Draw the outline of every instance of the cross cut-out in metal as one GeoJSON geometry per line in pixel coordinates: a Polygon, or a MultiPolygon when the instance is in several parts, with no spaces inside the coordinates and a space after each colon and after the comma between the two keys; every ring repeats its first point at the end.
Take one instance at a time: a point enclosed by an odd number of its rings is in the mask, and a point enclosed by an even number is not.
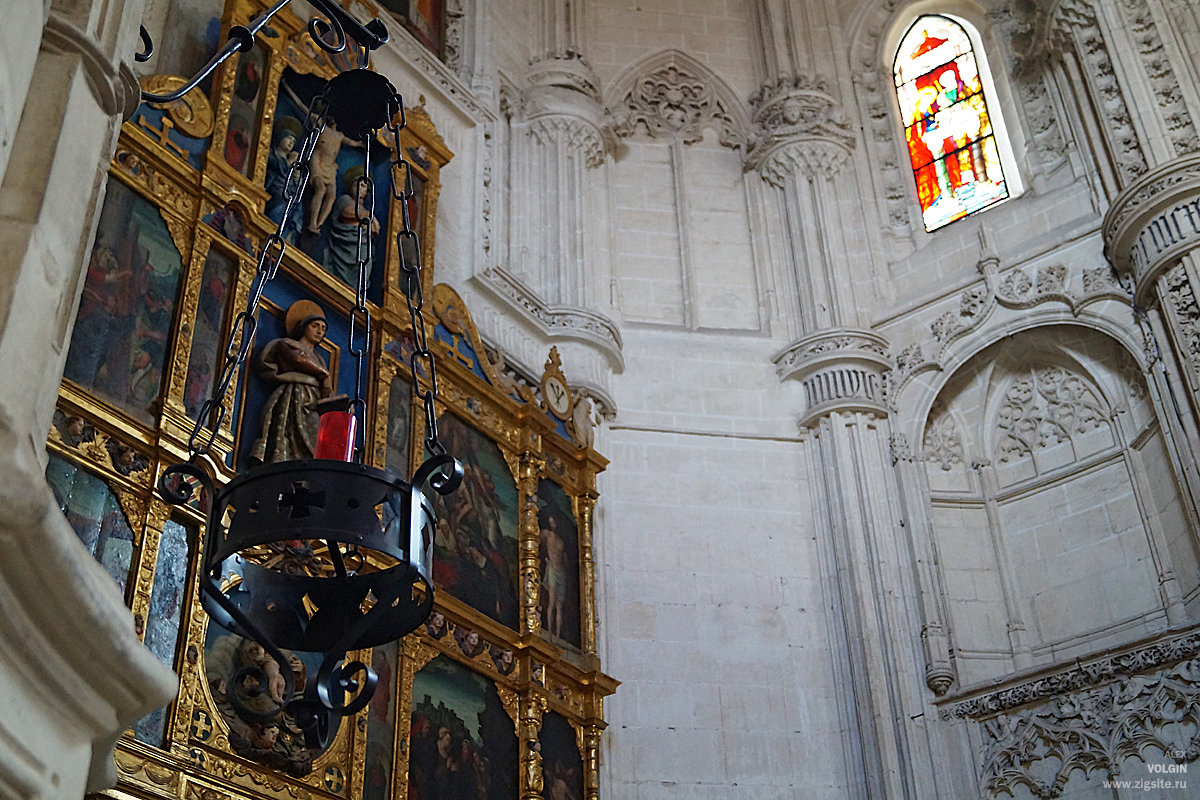
{"type": "Polygon", "coordinates": [[[279,501],[280,508],[290,508],[289,517],[293,519],[311,516],[312,509],[325,509],[325,494],[324,490],[314,492],[308,489],[306,482],[292,482],[290,491],[281,495],[279,501]]]}

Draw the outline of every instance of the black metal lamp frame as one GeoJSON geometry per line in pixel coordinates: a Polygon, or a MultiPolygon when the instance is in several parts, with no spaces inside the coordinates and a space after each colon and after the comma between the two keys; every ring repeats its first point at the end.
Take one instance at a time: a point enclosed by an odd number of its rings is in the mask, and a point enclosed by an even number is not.
{"type": "MultiPolygon", "coordinates": [[[[276,663],[287,687],[264,704],[270,681],[263,665],[244,666],[233,678],[238,687],[248,685],[253,704],[231,690],[230,703],[248,721],[269,722],[286,712],[303,728],[308,748],[327,748],[343,717],[367,706],[378,680],[370,665],[346,659],[346,653],[396,640],[420,626],[433,608],[432,556],[436,518],[426,488],[445,495],[458,487],[464,470],[438,441],[434,405],[437,390],[436,369],[421,316],[420,261],[400,264],[408,279],[407,301],[418,343],[411,368],[426,375],[431,387],[422,391],[430,456],[418,469],[410,484],[385,471],[360,463],[315,458],[258,466],[219,488],[198,464],[225,412],[222,399],[232,377],[244,365],[256,325],[258,299],[282,259],[284,246],[279,232],[263,247],[250,306],[239,318],[242,344],[229,346],[221,383],[199,414],[189,443],[192,459],[165,469],[158,490],[169,504],[187,503],[202,486],[210,497],[200,579],[203,606],[211,620],[232,633],[257,642],[276,663]],[[300,687],[285,650],[322,653],[318,674],[300,687]]],[[[322,95],[323,111],[310,124],[297,166],[303,171],[297,182],[288,174],[288,211],[304,192],[308,161],[327,116],[344,136],[364,141],[364,173],[369,175],[370,137],[386,125],[393,131],[397,153],[392,173],[408,180],[399,138],[404,113],[401,99],[386,77],[366,70],[370,52],[387,41],[387,30],[377,18],[363,26],[331,0],[309,0],[329,21],[313,18],[307,27],[315,42],[330,53],[345,49],[349,36],[361,48],[359,67],[332,78],[322,95]]],[[[248,27],[234,26],[225,45],[196,76],[169,95],[142,94],[144,100],[161,104],[181,97],[234,52],[251,49],[255,33],[291,0],[280,0],[248,27]]],[[[361,315],[368,339],[371,323],[365,300],[371,211],[359,209],[359,282],[357,303],[351,321],[351,351],[358,359],[354,407],[363,408],[359,392],[365,346],[354,347],[355,321],[361,315]]],[[[404,225],[397,238],[415,241],[404,202],[404,225]]],[[[153,47],[143,27],[141,61],[149,57],[153,47]]],[[[405,185],[398,194],[403,200],[412,189],[405,185]]]]}

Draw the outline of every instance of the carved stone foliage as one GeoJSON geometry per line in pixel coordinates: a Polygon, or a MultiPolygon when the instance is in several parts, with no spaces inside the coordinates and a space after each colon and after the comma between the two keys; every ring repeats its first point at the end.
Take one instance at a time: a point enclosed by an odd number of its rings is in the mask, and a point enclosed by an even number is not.
{"type": "Polygon", "coordinates": [[[1178,265],[1168,272],[1165,277],[1166,296],[1175,325],[1175,331],[1181,340],[1181,351],[1186,357],[1193,374],[1200,374],[1200,308],[1188,273],[1183,265],[1178,265]]]}
{"type": "Polygon", "coordinates": [[[1178,155],[1200,150],[1200,143],[1192,119],[1181,94],[1179,82],[1164,49],[1162,40],[1150,7],[1144,0],[1124,0],[1121,4],[1159,108],[1159,113],[1167,130],[1167,135],[1178,155]]]}
{"type": "Polygon", "coordinates": [[[1072,440],[1075,435],[1108,424],[1106,411],[1092,388],[1079,376],[1059,365],[1032,369],[1028,376],[1017,379],[1006,393],[998,415],[999,438],[996,453],[996,461],[1003,463],[1031,455],[1034,449],[1072,440]]]}
{"type": "Polygon", "coordinates": [[[733,148],[744,147],[744,136],[726,102],[717,96],[710,81],[682,63],[672,61],[638,79],[632,88],[611,112],[613,133],[620,137],[628,137],[641,129],[653,137],[679,138],[685,145],[701,140],[706,127],[715,130],[722,145],[733,148]]]}
{"type": "Polygon", "coordinates": [[[1172,638],[1157,641],[1151,644],[1133,647],[1105,656],[1072,663],[1046,674],[955,703],[941,710],[942,719],[983,719],[1027,705],[1046,701],[1051,698],[1100,686],[1113,681],[1148,672],[1188,659],[1193,659],[1200,655],[1200,632],[1190,630],[1172,638]]]}
{"type": "Polygon", "coordinates": [[[845,358],[866,357],[883,365],[887,362],[889,351],[885,340],[874,333],[848,330],[825,332],[799,340],[778,353],[774,358],[780,379],[785,379],[803,371],[806,365],[819,361],[832,354],[845,358]]]}
{"type": "Polygon", "coordinates": [[[909,223],[909,209],[912,181],[911,174],[898,158],[896,124],[890,111],[895,102],[893,89],[882,70],[874,68],[873,61],[870,67],[855,75],[854,80],[863,112],[862,116],[867,149],[879,176],[884,208],[889,225],[897,232],[907,230],[909,223]]]}
{"type": "Polygon", "coordinates": [[[445,27],[443,47],[443,61],[458,77],[466,82],[470,82],[469,68],[464,59],[464,41],[465,15],[464,0],[447,0],[445,8],[445,27]]]}
{"type": "Polygon", "coordinates": [[[903,149],[898,146],[900,134],[893,110],[896,102],[890,72],[884,70],[879,62],[882,38],[890,27],[899,4],[894,0],[879,0],[867,5],[861,28],[862,32],[853,43],[851,57],[856,98],[859,105],[865,147],[878,179],[877,185],[883,214],[891,233],[902,236],[909,232],[911,199],[913,191],[913,179],[907,163],[902,163],[903,149]]]}
{"type": "MultiPolygon", "coordinates": [[[[1024,69],[1014,76],[1013,86],[1020,98],[1020,110],[1025,118],[1027,131],[1030,135],[1030,143],[1044,174],[1050,174],[1067,162],[1067,146],[1063,134],[1061,121],[1051,98],[1052,78],[1045,71],[1024,69]]],[[[1015,41],[1030,30],[1028,24],[1023,24],[1013,14],[1003,13],[992,18],[996,33],[1011,41],[1015,41]]]]}
{"type": "Polygon", "coordinates": [[[1094,104],[1102,118],[1104,128],[1111,144],[1116,168],[1126,182],[1146,172],[1148,168],[1122,89],[1117,79],[1111,56],[1094,8],[1089,0],[1066,0],[1056,3],[1019,0],[1011,5],[1013,14],[1022,25],[1012,38],[1012,45],[1023,75],[1041,74],[1048,63],[1074,47],[1095,96],[1094,104]]]}
{"type": "Polygon", "coordinates": [[[939,403],[932,409],[927,421],[924,433],[922,447],[924,458],[939,465],[942,470],[948,471],[965,463],[964,450],[961,435],[953,417],[945,407],[939,403]]]}
{"type": "Polygon", "coordinates": [[[970,287],[961,293],[958,311],[947,311],[931,324],[931,331],[939,344],[946,344],[978,326],[996,305],[1012,309],[1029,309],[1048,302],[1056,301],[1066,304],[1074,315],[1086,304],[1103,299],[1116,299],[1127,301],[1127,295],[1110,267],[1104,266],[1085,269],[1073,274],[1064,264],[1050,264],[1011,270],[1002,275],[997,271],[985,270],[985,284],[970,287]]]}
{"type": "Polygon", "coordinates": [[[1123,760],[1161,753],[1181,772],[1200,755],[1200,659],[1192,659],[1152,674],[1121,677],[1115,682],[1085,691],[1057,696],[1041,706],[1010,714],[1001,714],[984,722],[985,741],[982,759],[981,781],[985,796],[1011,795],[1014,787],[1025,786],[1038,798],[1059,798],[1074,771],[1112,776],[1120,775],[1123,760]]]}
{"type": "Polygon", "coordinates": [[[781,78],[760,88],[749,100],[754,113],[748,165],[752,168],[759,168],[770,183],[780,186],[783,176],[799,169],[809,176],[832,177],[843,164],[854,147],[855,141],[850,125],[846,122],[841,106],[832,93],[827,81],[822,77],[795,76],[781,78]]]}

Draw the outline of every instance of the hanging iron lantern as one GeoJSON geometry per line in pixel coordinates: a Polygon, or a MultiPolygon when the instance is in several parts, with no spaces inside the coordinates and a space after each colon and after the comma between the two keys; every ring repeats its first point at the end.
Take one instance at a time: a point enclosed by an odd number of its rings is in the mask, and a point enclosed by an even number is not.
{"type": "MultiPolygon", "coordinates": [[[[425,489],[447,495],[461,483],[463,468],[439,442],[434,405],[437,392],[436,368],[423,323],[419,249],[407,210],[412,186],[398,135],[404,123],[403,101],[386,77],[367,70],[369,53],[387,40],[386,28],[376,19],[364,26],[329,0],[309,0],[329,21],[315,18],[308,24],[315,43],[332,53],[346,48],[349,36],[360,47],[359,66],[331,79],[310,108],[300,155],[288,173],[280,227],[263,245],[246,309],[235,320],[220,380],[198,414],[188,444],[190,460],[165,469],[158,486],[168,503],[185,504],[201,486],[211,499],[201,558],[202,604],[211,620],[234,634],[256,641],[275,662],[286,685],[275,708],[238,709],[244,716],[264,722],[287,713],[304,729],[307,746],[325,748],[344,717],[367,705],[378,680],[369,665],[347,659],[347,652],[398,640],[424,622],[433,607],[432,556],[436,518],[425,489]],[[356,201],[358,279],[347,348],[356,361],[354,396],[322,415],[315,457],[257,466],[218,489],[198,461],[208,453],[227,411],[223,398],[251,351],[262,291],[275,274],[286,250],[282,232],[294,205],[303,197],[312,153],[325,124],[332,123],[343,136],[362,141],[365,201],[356,201]],[[385,125],[392,133],[396,156],[392,166],[393,193],[401,202],[403,223],[396,237],[416,347],[409,361],[425,415],[427,458],[409,482],[362,462],[361,430],[366,407],[361,385],[372,324],[366,295],[371,253],[374,189],[370,176],[371,140],[385,125]],[[321,668],[300,687],[283,649],[322,653],[321,668]]],[[[169,102],[185,93],[234,52],[252,48],[255,33],[290,0],[281,0],[250,27],[233,27],[227,44],[197,76],[171,95],[142,95],[150,102],[169,102]]],[[[269,679],[260,665],[242,668],[262,688],[269,679]]],[[[148,58],[151,44],[143,28],[146,51],[138,59],[148,58]]]]}

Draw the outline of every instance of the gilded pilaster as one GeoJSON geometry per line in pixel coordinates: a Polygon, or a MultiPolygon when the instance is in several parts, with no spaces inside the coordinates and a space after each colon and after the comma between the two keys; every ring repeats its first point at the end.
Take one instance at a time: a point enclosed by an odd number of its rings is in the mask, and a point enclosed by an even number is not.
{"type": "Polygon", "coordinates": [[[577,498],[577,516],[579,523],[579,534],[581,569],[581,623],[582,645],[585,652],[595,654],[596,648],[595,568],[593,549],[593,513],[598,495],[589,489],[577,498]]]}
{"type": "Polygon", "coordinates": [[[518,729],[519,733],[520,761],[519,788],[521,800],[541,800],[544,781],[539,736],[543,714],[546,709],[546,699],[530,690],[520,696],[518,729]]]}
{"type": "Polygon", "coordinates": [[[535,634],[542,628],[539,611],[540,593],[540,583],[539,534],[537,493],[538,483],[545,466],[544,457],[526,450],[519,457],[517,489],[520,500],[519,555],[519,567],[521,618],[521,633],[526,634],[535,634]]]}

